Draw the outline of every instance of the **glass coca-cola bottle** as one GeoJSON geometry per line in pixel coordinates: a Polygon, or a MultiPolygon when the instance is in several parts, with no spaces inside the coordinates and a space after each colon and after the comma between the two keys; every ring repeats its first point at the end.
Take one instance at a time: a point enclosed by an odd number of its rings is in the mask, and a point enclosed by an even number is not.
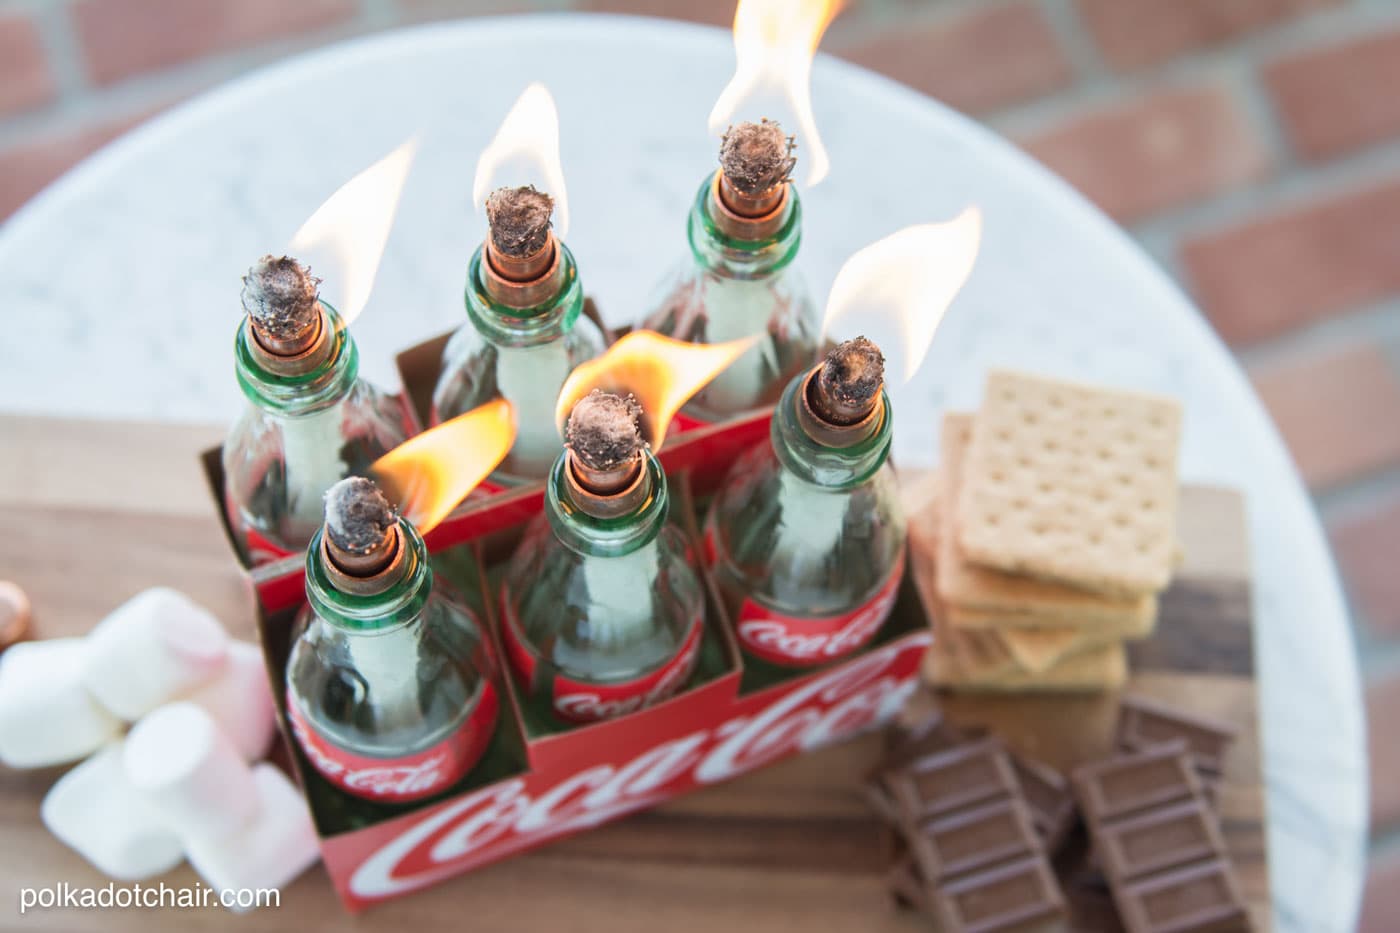
{"type": "Polygon", "coordinates": [[[790,382],[773,415],[770,444],[757,447],[736,461],[712,504],[705,525],[705,554],[737,628],[738,640],[752,667],[805,668],[841,659],[869,643],[888,618],[904,569],[905,527],[889,457],[892,413],[883,386],[883,359],[875,345],[861,338],[839,345],[822,364],[790,382]]]}
{"type": "Polygon", "coordinates": [[[704,599],[700,578],[687,561],[684,536],[668,519],[667,477],[640,437],[636,402],[596,391],[575,405],[567,427],[568,447],[556,462],[546,487],[545,515],[530,527],[506,568],[500,596],[503,640],[510,664],[534,715],[551,724],[591,722],[633,712],[668,698],[688,682],[697,664],[704,628],[704,599]]]}
{"type": "Polygon", "coordinates": [[[384,804],[400,804],[436,795],[458,783],[481,758],[495,731],[499,705],[495,665],[490,646],[471,610],[434,580],[425,544],[413,525],[398,516],[372,481],[356,477],[337,484],[326,497],[326,522],[308,551],[306,577],[307,604],[301,613],[286,670],[287,710],[296,740],[312,766],[333,785],[351,795],[384,804]]]}
{"type": "Polygon", "coordinates": [[[482,487],[486,492],[545,478],[561,447],[556,427],[555,406],[561,387],[575,366],[602,353],[606,341],[598,324],[583,314],[584,294],[573,255],[549,228],[553,201],[531,187],[497,190],[486,203],[490,232],[471,258],[465,293],[468,321],[448,341],[433,398],[432,420],[435,424],[472,410],[498,397],[509,400],[516,411],[517,435],[511,450],[482,487]]]}
{"type": "Polygon", "coordinates": [[[819,322],[816,308],[794,263],[801,240],[801,204],[788,176],[794,163],[789,142],[775,122],[758,123],[744,123],[730,130],[721,146],[721,167],[701,184],[688,219],[689,254],[659,287],[656,299],[642,326],[690,343],[713,344],[754,336],[760,339],[692,398],[681,412],[681,427],[714,422],[775,403],[787,382],[814,362],[819,342],[819,322]]]}
{"type": "Polygon", "coordinates": [[[358,377],[358,351],[345,323],[330,305],[318,299],[317,279],[293,258],[266,256],[248,271],[241,297],[246,315],[235,342],[235,367],[239,384],[249,403],[230,430],[222,449],[226,512],[241,556],[253,566],[303,550],[321,525],[323,495],[338,479],[365,472],[373,461],[406,439],[403,411],[398,402],[358,377]]]}

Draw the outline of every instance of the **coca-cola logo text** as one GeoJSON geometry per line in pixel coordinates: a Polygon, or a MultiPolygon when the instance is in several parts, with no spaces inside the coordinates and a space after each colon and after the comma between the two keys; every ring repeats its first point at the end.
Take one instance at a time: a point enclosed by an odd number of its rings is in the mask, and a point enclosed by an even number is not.
{"type": "Polygon", "coordinates": [[[528,775],[495,784],[439,808],[361,861],[348,882],[351,895],[369,902],[418,888],[484,862],[651,805],[696,786],[728,779],[795,752],[811,750],[877,725],[895,714],[915,686],[913,673],[893,674],[894,662],[906,652],[922,653],[932,636],[922,632],[805,682],[774,702],[711,727],[670,739],[620,763],[601,763],[547,782],[528,775]]]}

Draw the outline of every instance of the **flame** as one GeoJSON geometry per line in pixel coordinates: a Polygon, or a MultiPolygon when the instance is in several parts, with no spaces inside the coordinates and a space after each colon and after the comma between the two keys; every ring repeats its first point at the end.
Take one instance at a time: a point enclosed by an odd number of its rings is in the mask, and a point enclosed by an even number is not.
{"type": "Polygon", "coordinates": [[[794,112],[806,151],[806,185],[811,188],[824,179],[829,170],[829,157],[818,132],[812,110],[811,79],[812,61],[825,30],[840,11],[840,0],[738,0],[733,29],[736,58],[736,72],[718,98],[709,117],[709,131],[721,135],[736,116],[761,90],[780,94],[794,112]]]}
{"type": "Polygon", "coordinates": [[[672,418],[690,398],[752,346],[759,337],[751,337],[713,345],[700,345],[677,340],[646,330],[629,333],[616,342],[601,356],[581,364],[573,370],[561,389],[556,408],[556,423],[561,435],[575,403],[594,389],[635,395],[643,409],[643,428],[654,449],[660,450],[672,418]]]}
{"type": "Polygon", "coordinates": [[[473,200],[479,211],[483,209],[486,198],[495,189],[509,185],[535,184],[554,199],[553,226],[561,239],[567,232],[569,224],[568,202],[560,154],[558,113],[552,95],[542,83],[536,82],[529,85],[520,96],[479,158],[473,186],[473,200]]]}
{"type": "Polygon", "coordinates": [[[484,404],[412,438],[380,457],[370,470],[389,498],[397,503],[402,514],[424,534],[434,528],[502,461],[513,445],[516,434],[514,410],[508,401],[499,399],[484,404]]]}
{"type": "Polygon", "coordinates": [[[909,226],[854,253],[840,269],[830,290],[823,327],[824,337],[835,322],[847,315],[887,309],[901,332],[904,355],[904,382],[912,378],[925,357],[938,326],[947,309],[969,277],[981,246],[982,220],[980,209],[971,205],[949,222],[909,226]]]}
{"type": "Polygon", "coordinates": [[[333,304],[347,323],[355,319],[368,302],[411,164],[416,154],[418,141],[415,136],[348,181],[319,207],[293,236],[289,250],[302,261],[323,272],[322,277],[340,292],[333,304]]]}

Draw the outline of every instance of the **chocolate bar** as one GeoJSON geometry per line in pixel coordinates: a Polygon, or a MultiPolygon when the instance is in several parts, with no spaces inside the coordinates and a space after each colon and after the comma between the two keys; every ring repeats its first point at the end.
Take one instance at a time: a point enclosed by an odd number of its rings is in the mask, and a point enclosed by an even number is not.
{"type": "Polygon", "coordinates": [[[1231,865],[1223,858],[1153,876],[1125,887],[1121,893],[1115,892],[1122,922],[1128,933],[1185,933],[1189,931],[1245,931],[1251,927],[1231,865]]]}
{"type": "Polygon", "coordinates": [[[1144,697],[1130,696],[1122,699],[1116,733],[1118,747],[1128,751],[1143,751],[1156,745],[1180,739],[1185,741],[1200,770],[1216,775],[1223,773],[1227,751],[1235,736],[1235,730],[1229,726],[1144,697]]]}
{"type": "Polygon", "coordinates": [[[1078,769],[1074,774],[1075,792],[1092,832],[1095,826],[1154,807],[1185,801],[1201,795],[1201,784],[1183,740],[1175,740],[1140,753],[1124,755],[1078,769]]]}
{"type": "Polygon", "coordinates": [[[1055,770],[1037,761],[1013,753],[1012,758],[1013,768],[1047,854],[1052,855],[1059,851],[1073,829],[1077,818],[1077,809],[1067,780],[1055,770]]]}
{"type": "Polygon", "coordinates": [[[1186,802],[1150,810],[1145,813],[1102,826],[1095,837],[1099,863],[1112,883],[1129,881],[1142,876],[1213,857],[1225,851],[1225,845],[1216,819],[1202,798],[1194,798],[1186,802]]]}
{"type": "Polygon", "coordinates": [[[1062,929],[1065,918],[1065,903],[1058,885],[1043,856],[1035,855],[966,876],[938,887],[932,893],[933,914],[942,933],[992,933],[996,931],[1049,930],[1062,929]]]}
{"type": "Polygon", "coordinates": [[[992,866],[1002,862],[1037,854],[1042,850],[1028,807],[1020,798],[1005,798],[932,821],[906,831],[906,840],[917,865],[920,878],[935,882],[992,866]]]}
{"type": "Polygon", "coordinates": [[[1211,810],[1186,740],[1179,738],[1142,752],[1122,755],[1078,769],[1071,779],[1093,844],[1095,860],[1105,876],[1124,926],[1131,933],[1171,933],[1248,929],[1248,917],[1230,866],[1216,814],[1211,810]]]}
{"type": "Polygon", "coordinates": [[[989,738],[922,757],[899,769],[884,773],[883,782],[900,811],[909,819],[919,823],[1000,797],[1020,796],[1020,789],[1008,754],[999,739],[989,738]]]}

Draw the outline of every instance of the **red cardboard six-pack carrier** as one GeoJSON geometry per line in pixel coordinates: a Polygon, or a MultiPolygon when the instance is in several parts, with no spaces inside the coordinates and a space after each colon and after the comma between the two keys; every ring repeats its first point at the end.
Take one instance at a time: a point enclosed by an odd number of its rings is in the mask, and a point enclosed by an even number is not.
{"type": "MultiPolygon", "coordinates": [[[[359,910],[706,786],[867,731],[896,714],[915,685],[922,656],[933,638],[923,607],[907,575],[879,598],[894,605],[880,633],[866,647],[823,667],[793,670],[787,678],[746,670],[727,611],[707,575],[707,606],[693,672],[683,687],[664,702],[607,720],[562,729],[529,713],[507,669],[498,608],[500,570],[526,524],[544,508],[542,483],[487,497],[473,496],[425,536],[436,573],[456,586],[474,609],[498,661],[499,722],[481,763],[448,791],[412,805],[380,806],[342,793],[308,762],[292,737],[285,701],[284,674],[295,616],[304,601],[304,553],[248,570],[259,604],[258,630],[295,773],[309,800],[327,870],[348,909],[359,910]]],[[[658,454],[672,491],[672,518],[686,531],[697,568],[704,570],[699,533],[704,504],[740,453],[769,441],[770,411],[716,425],[689,429],[670,437],[658,454]]],[[[408,407],[421,425],[446,337],[407,350],[398,360],[408,407]]],[[[204,455],[204,467],[221,516],[224,502],[219,450],[204,455]]],[[[395,772],[380,779],[411,782],[422,776],[395,772]]]]}

